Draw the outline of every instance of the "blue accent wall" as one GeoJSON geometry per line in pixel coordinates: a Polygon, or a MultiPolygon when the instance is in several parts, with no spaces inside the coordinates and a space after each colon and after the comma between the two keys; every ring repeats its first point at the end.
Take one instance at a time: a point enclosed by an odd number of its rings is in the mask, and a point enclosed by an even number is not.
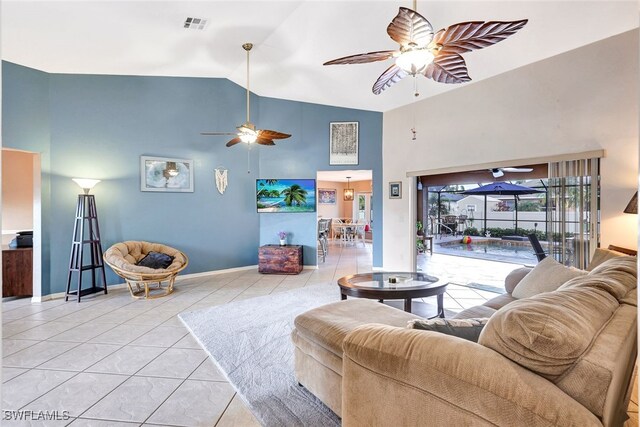
{"type": "Polygon", "coordinates": [[[41,162],[41,201],[42,221],[41,225],[42,241],[42,295],[50,294],[50,270],[51,238],[52,223],[50,215],[51,209],[51,159],[49,97],[49,75],[44,72],[2,61],[2,146],[22,150],[39,153],[41,162]]]}
{"type": "MultiPolygon", "coordinates": [[[[262,97],[259,104],[260,127],[293,134],[291,138],[277,142],[275,149],[261,151],[260,157],[260,178],[268,179],[287,178],[307,178],[316,179],[317,171],[362,169],[373,171],[373,186],[372,207],[374,212],[373,255],[373,265],[382,267],[382,113],[291,101],[262,97]],[[330,122],[359,121],[359,164],[348,166],[329,166],[329,154],[330,122]]],[[[278,243],[277,232],[281,230],[293,233],[287,243],[304,245],[304,265],[317,265],[317,213],[262,213],[260,217],[260,245],[278,243]]]]}
{"type": "MultiPolygon", "coordinates": [[[[80,190],[71,177],[89,177],[103,180],[92,191],[96,198],[104,250],[122,240],[144,240],[161,242],[180,249],[189,255],[190,264],[185,274],[257,264],[258,245],[277,241],[275,233],[281,229],[292,232],[292,242],[305,245],[305,264],[316,265],[316,214],[260,214],[256,213],[255,182],[256,178],[316,178],[316,171],[335,169],[373,169],[376,230],[374,237],[374,265],[381,265],[381,236],[382,114],[252,96],[252,121],[261,127],[292,133],[293,137],[278,143],[277,147],[224,147],[228,137],[206,137],[198,134],[202,131],[231,131],[245,121],[245,101],[243,88],[225,79],[49,74],[10,63],[2,62],[3,112],[3,146],[42,153],[43,167],[43,295],[65,290],[76,197],[80,190]],[[140,155],[194,159],[195,193],[153,193],[140,191],[140,155]],[[330,121],[360,121],[360,166],[336,168],[328,165],[329,125],[330,121]],[[223,196],[215,188],[214,170],[217,166],[229,169],[229,186],[223,196]]],[[[122,282],[107,268],[108,283],[122,282]]]]}

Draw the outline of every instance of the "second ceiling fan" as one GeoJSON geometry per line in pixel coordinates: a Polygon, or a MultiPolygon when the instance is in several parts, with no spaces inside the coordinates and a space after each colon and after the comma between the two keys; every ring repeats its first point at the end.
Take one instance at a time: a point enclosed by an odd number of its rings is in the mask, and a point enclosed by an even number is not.
{"type": "Polygon", "coordinates": [[[226,135],[236,135],[236,137],[227,142],[226,146],[230,147],[241,142],[249,144],[256,143],[262,145],[275,145],[273,140],[290,138],[290,134],[283,133],[272,130],[266,130],[256,129],[255,125],[250,122],[250,99],[249,74],[250,70],[249,53],[253,46],[253,43],[246,43],[241,46],[246,51],[247,59],[247,74],[246,97],[246,122],[237,127],[238,132],[233,133],[229,132],[201,132],[201,135],[209,136],[226,135]]]}
{"type": "Polygon", "coordinates": [[[401,7],[397,15],[387,27],[387,34],[400,45],[399,49],[372,52],[348,56],[329,61],[322,65],[370,63],[395,58],[395,63],[382,73],[373,86],[372,91],[376,95],[407,76],[421,74],[440,83],[462,83],[470,81],[465,61],[461,54],[486,47],[499,42],[514,34],[528,23],[527,19],[515,21],[482,21],[464,22],[452,25],[435,33],[429,21],[417,12],[417,4],[414,0],[412,9],[401,7]]]}

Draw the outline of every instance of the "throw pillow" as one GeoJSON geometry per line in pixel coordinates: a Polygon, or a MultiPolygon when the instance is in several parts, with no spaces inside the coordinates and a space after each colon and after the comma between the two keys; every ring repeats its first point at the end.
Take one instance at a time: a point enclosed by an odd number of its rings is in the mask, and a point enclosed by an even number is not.
{"type": "Polygon", "coordinates": [[[474,342],[477,342],[481,332],[489,318],[450,319],[436,318],[431,320],[423,319],[417,319],[409,321],[407,326],[408,328],[432,331],[454,336],[474,342]]]}
{"type": "Polygon", "coordinates": [[[595,251],[593,256],[588,266],[587,271],[591,271],[597,267],[610,259],[620,257],[624,257],[628,255],[608,249],[598,248],[595,251]]]}
{"type": "MultiPolygon", "coordinates": [[[[515,301],[497,311],[490,319],[480,335],[478,343],[499,353],[526,368],[554,382],[560,379],[564,373],[572,367],[590,346],[594,338],[609,320],[619,305],[617,300],[605,290],[594,287],[578,287],[558,290],[515,301]]],[[[585,276],[574,281],[591,282],[593,278],[585,276]]]]}
{"type": "Polygon", "coordinates": [[[517,299],[528,298],[541,293],[554,291],[567,281],[576,277],[587,274],[587,272],[571,267],[567,267],[561,264],[551,257],[547,257],[536,265],[516,286],[513,290],[512,296],[517,299]]]}
{"type": "Polygon", "coordinates": [[[155,269],[164,269],[168,267],[173,263],[174,257],[169,255],[157,252],[151,251],[146,256],[136,263],[136,265],[150,268],[155,269]]]}

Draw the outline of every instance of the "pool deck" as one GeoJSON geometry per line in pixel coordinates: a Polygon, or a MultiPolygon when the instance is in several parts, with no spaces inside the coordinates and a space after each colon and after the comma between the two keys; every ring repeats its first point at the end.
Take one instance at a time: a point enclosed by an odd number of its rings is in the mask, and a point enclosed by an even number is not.
{"type": "Polygon", "coordinates": [[[507,263],[434,253],[433,255],[425,254],[418,255],[417,260],[417,270],[428,272],[428,274],[445,279],[449,282],[464,285],[468,285],[474,283],[485,285],[504,290],[504,280],[509,273],[515,269],[523,266],[523,264],[518,265],[513,263],[507,263]]]}

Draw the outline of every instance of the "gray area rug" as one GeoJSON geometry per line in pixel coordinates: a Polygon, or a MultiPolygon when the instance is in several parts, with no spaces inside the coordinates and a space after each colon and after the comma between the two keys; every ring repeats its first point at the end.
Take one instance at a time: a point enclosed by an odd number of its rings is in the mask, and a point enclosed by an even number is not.
{"type": "Polygon", "coordinates": [[[290,337],[295,316],[308,310],[340,299],[337,286],[316,285],[290,291],[244,300],[210,308],[181,314],[179,316],[190,332],[220,368],[261,423],[266,426],[340,426],[340,419],[318,399],[302,387],[298,386],[294,376],[294,349],[290,337]]]}

